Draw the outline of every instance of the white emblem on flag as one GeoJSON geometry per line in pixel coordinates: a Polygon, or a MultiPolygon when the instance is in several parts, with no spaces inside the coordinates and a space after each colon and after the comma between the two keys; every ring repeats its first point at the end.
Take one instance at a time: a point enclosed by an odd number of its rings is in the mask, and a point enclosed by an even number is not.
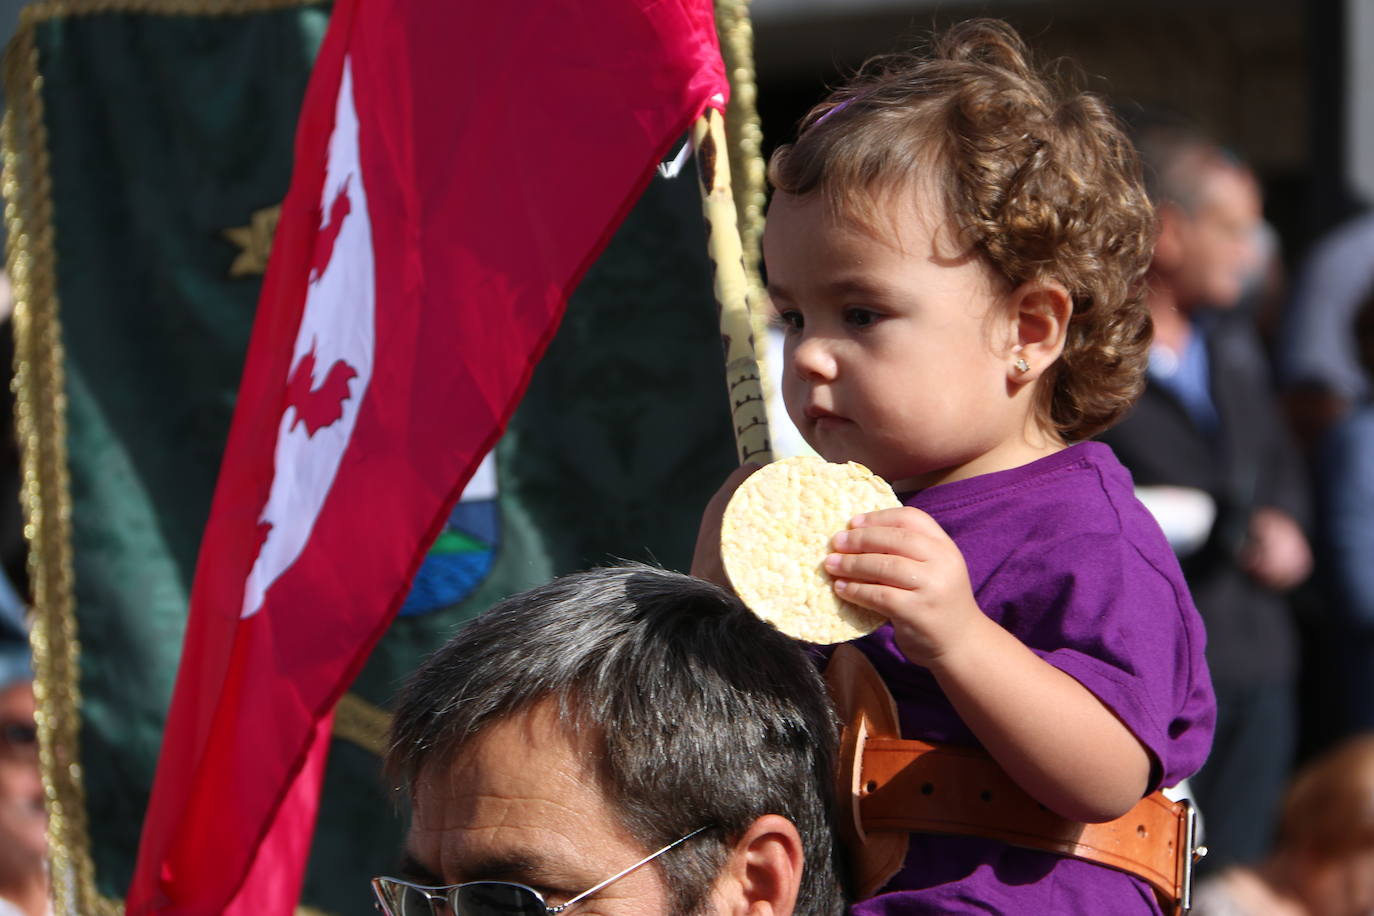
{"type": "Polygon", "coordinates": [[[247,618],[261,609],[268,587],[298,559],[308,541],[350,441],[373,368],[375,337],[375,270],[369,214],[359,155],[358,122],[353,97],[350,59],[345,58],[320,209],[320,229],[316,239],[303,312],[288,377],[286,404],[277,432],[272,486],[259,522],[259,551],[246,582],[241,616],[247,618]]]}

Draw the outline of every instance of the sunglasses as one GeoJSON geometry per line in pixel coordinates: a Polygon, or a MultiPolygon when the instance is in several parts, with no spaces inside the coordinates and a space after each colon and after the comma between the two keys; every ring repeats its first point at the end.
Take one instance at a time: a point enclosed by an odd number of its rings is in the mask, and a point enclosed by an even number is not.
{"type": "Polygon", "coordinates": [[[654,852],[562,904],[550,906],[539,892],[522,884],[498,881],[479,881],[447,886],[424,886],[391,877],[374,877],[371,882],[378,909],[386,916],[556,916],[707,829],[703,826],[654,852]]]}
{"type": "Polygon", "coordinates": [[[11,722],[0,722],[0,752],[6,752],[28,756],[37,754],[38,746],[38,739],[36,726],[30,722],[11,722]]]}

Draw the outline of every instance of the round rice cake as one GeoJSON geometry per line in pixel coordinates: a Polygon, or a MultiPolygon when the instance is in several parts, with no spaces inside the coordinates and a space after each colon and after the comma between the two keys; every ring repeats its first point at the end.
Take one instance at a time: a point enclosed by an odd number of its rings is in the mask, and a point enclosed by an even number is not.
{"type": "Polygon", "coordinates": [[[834,535],[846,529],[854,515],[901,505],[890,486],[870,470],[854,462],[840,464],[806,456],[781,459],[756,471],[736,490],[726,508],[721,523],[721,552],[724,568],[737,595],[754,613],[794,638],[818,644],[834,644],[859,637],[881,626],[885,617],[838,598],[833,589],[833,578],[822,568],[834,535]]]}

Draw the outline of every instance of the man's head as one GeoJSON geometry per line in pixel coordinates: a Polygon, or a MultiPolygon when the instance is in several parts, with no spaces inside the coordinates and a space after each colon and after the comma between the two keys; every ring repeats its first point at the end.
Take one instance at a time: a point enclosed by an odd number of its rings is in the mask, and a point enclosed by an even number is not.
{"type": "Polygon", "coordinates": [[[1179,307],[1189,312],[1206,307],[1228,308],[1237,304],[1259,264],[1262,203],[1258,184],[1250,170],[1215,144],[1186,129],[1170,126],[1151,126],[1140,131],[1135,138],[1142,159],[1147,189],[1157,209],[1158,233],[1150,279],[1152,285],[1165,284],[1179,307]]]}
{"type": "Polygon", "coordinates": [[[35,719],[35,699],[32,681],[26,677],[5,682],[0,688],[0,892],[26,886],[35,875],[42,872],[47,851],[46,837],[47,819],[40,771],[35,719]]]}
{"type": "Polygon", "coordinates": [[[546,892],[550,904],[559,904],[666,845],[706,828],[652,862],[597,894],[598,912],[688,915],[733,913],[839,915],[844,907],[829,819],[829,795],[837,728],[823,685],[799,647],[747,611],[734,597],[700,580],[641,566],[576,573],[506,600],[469,625],[425,664],[401,693],[387,770],[409,789],[414,815],[407,848],[421,883],[445,885],[482,880],[516,881],[546,892]]]}

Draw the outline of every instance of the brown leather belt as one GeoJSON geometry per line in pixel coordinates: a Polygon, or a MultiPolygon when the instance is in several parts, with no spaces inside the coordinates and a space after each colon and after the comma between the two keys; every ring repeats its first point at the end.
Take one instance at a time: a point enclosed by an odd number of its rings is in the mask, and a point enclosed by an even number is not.
{"type": "Polygon", "coordinates": [[[1166,912],[1186,913],[1191,904],[1192,868],[1205,850],[1197,846],[1195,810],[1187,801],[1173,802],[1157,792],[1143,799],[1125,816],[1103,823],[1077,823],[1054,814],[1021,789],[986,752],[976,748],[940,746],[899,738],[896,705],[867,658],[853,646],[840,646],[825,674],[846,726],[842,738],[836,794],[842,807],[840,827],[861,897],[875,893],[903,866],[909,832],[986,837],[1022,847],[1090,861],[1138,876],[1150,884],[1166,912]]]}

